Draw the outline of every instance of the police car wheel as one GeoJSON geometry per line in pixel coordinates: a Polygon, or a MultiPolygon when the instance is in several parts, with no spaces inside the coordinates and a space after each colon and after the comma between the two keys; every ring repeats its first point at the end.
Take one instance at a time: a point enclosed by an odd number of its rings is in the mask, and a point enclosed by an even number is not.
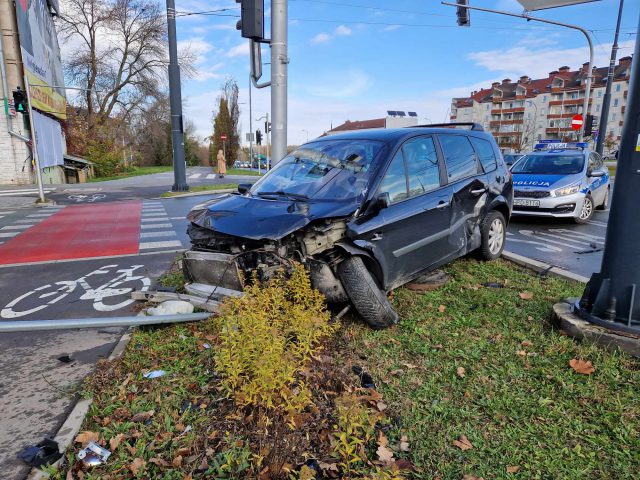
{"type": "Polygon", "coordinates": [[[583,204],[581,211],[579,212],[579,216],[574,218],[575,222],[580,224],[588,222],[592,217],[594,213],[594,205],[592,197],[590,195],[586,195],[583,204]]]}
{"type": "Polygon", "coordinates": [[[487,260],[494,260],[500,256],[504,247],[506,236],[506,223],[503,215],[498,211],[492,210],[487,215],[481,225],[481,234],[482,242],[479,252],[482,259],[487,260]]]}
{"type": "Polygon", "coordinates": [[[608,208],[609,204],[610,188],[607,188],[602,204],[597,207],[595,207],[599,210],[605,210],[608,208]]]}

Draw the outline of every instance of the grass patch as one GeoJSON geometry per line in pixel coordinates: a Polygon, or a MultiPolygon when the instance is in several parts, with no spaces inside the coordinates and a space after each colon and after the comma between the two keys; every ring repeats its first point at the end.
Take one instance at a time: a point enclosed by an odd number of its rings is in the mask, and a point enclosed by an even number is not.
{"type": "MultiPolygon", "coordinates": [[[[396,290],[393,301],[402,319],[397,327],[375,332],[356,318],[346,319],[341,327],[331,323],[300,270],[288,280],[281,278],[266,288],[246,290],[245,299],[226,302],[221,315],[204,322],[136,330],[122,360],[102,363],[84,388],[95,400],[82,428],[113,452],[107,465],[91,469],[84,478],[142,478],[311,479],[321,469],[325,478],[374,479],[449,479],[474,478],[633,479],[640,470],[639,363],[622,353],[607,353],[590,344],[577,344],[547,324],[552,304],[565,297],[580,295],[584,286],[555,278],[542,278],[503,260],[488,263],[462,259],[444,269],[453,277],[443,288],[422,295],[405,289],[396,290]],[[575,373],[568,364],[573,357],[591,361],[597,370],[589,376],[575,373]],[[357,389],[356,365],[372,375],[377,389],[357,389]],[[157,369],[167,370],[167,375],[148,381],[141,373],[157,369]],[[501,283],[505,288],[483,287],[484,282],[501,283]]],[[[75,454],[82,446],[78,443],[65,454],[72,474],[78,471],[75,454]]],[[[164,285],[174,285],[182,281],[175,270],[163,278],[164,285]]],[[[66,470],[55,473],[54,478],[65,478],[66,470]]]]}
{"type": "Polygon", "coordinates": [[[94,177],[87,180],[89,182],[97,182],[120,179],[125,178],[144,175],[167,172],[173,170],[173,166],[149,166],[147,167],[132,167],[125,172],[117,175],[112,176],[94,177]]]}
{"type": "Polygon", "coordinates": [[[258,173],[257,171],[246,169],[232,168],[228,168],[226,172],[226,175],[231,175],[252,176],[260,176],[264,174],[265,173],[258,173]]]}
{"type": "Polygon", "coordinates": [[[583,286],[555,278],[539,278],[506,261],[483,263],[470,260],[461,260],[444,269],[454,277],[444,288],[421,295],[402,288],[393,299],[402,320],[396,328],[375,332],[355,323],[344,330],[343,345],[353,362],[362,362],[359,356],[366,355],[366,365],[391,408],[402,417],[402,423],[408,431],[411,448],[408,457],[422,473],[418,478],[461,479],[465,474],[483,478],[632,479],[640,470],[640,386],[639,363],[623,353],[608,353],[589,343],[579,344],[550,327],[548,321],[551,305],[559,299],[582,294],[583,286]],[[569,367],[572,358],[591,360],[597,371],[589,376],[579,375],[569,367]],[[464,434],[474,447],[464,451],[452,444],[464,434]],[[501,282],[506,288],[486,288],[481,285],[486,282],[501,282]],[[534,294],[530,300],[523,300],[519,294],[526,291],[534,294]]]}
{"type": "Polygon", "coordinates": [[[230,183],[225,184],[207,185],[202,185],[194,186],[190,187],[189,192],[176,192],[170,191],[161,193],[161,198],[169,198],[178,196],[182,196],[189,193],[214,191],[218,190],[235,189],[237,188],[238,184],[230,183]]]}

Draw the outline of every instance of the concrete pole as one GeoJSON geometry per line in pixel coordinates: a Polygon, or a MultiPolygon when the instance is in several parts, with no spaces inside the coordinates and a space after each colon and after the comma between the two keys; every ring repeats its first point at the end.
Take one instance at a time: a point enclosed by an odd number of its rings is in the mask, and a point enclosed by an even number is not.
{"type": "Polygon", "coordinates": [[[26,90],[28,106],[28,114],[31,133],[31,143],[32,155],[35,162],[36,176],[39,194],[39,200],[41,203],[45,203],[42,175],[37,149],[37,135],[34,128],[33,117],[33,112],[31,102],[31,93],[27,75],[25,72],[24,81],[26,90]]]}
{"type": "MultiPolygon", "coordinates": [[[[272,129],[266,128],[265,131],[266,148],[267,170],[270,170],[274,163],[273,161],[273,143],[271,146],[271,156],[269,155],[270,151],[269,142],[269,134],[272,129]]],[[[266,116],[266,124],[268,128],[269,125],[269,114],[267,111],[266,116]]],[[[284,155],[280,159],[286,155],[286,137],[285,139],[285,144],[284,155]]],[[[278,160],[275,163],[276,163],[280,160],[278,160]]]]}
{"type": "Polygon", "coordinates": [[[598,136],[596,144],[596,152],[602,156],[603,152],[603,143],[607,133],[607,127],[610,107],[611,91],[614,78],[615,65],[618,48],[619,50],[618,41],[619,33],[624,0],[620,0],[616,28],[612,48],[605,92],[599,121],[598,136]]]}
{"type": "Polygon", "coordinates": [[[289,61],[287,51],[287,35],[288,23],[287,0],[271,0],[271,15],[272,21],[271,30],[271,107],[273,130],[271,159],[274,166],[287,154],[287,73],[289,61]]]}
{"type": "MultiPolygon", "coordinates": [[[[614,329],[640,333],[640,253],[640,217],[636,209],[640,202],[640,131],[640,42],[636,42],[634,55],[631,67],[629,93],[619,154],[616,179],[606,235],[601,270],[592,276],[585,290],[578,313],[593,323],[614,329]]],[[[640,34],[640,18],[637,30],[640,34]]]]}
{"type": "Polygon", "coordinates": [[[184,148],[184,137],[181,96],[180,71],[177,53],[176,23],[175,16],[175,0],[166,0],[167,10],[168,39],[169,47],[169,68],[168,66],[171,115],[172,146],[173,150],[174,184],[171,191],[188,191],[189,189],[186,180],[186,168],[184,148]]]}

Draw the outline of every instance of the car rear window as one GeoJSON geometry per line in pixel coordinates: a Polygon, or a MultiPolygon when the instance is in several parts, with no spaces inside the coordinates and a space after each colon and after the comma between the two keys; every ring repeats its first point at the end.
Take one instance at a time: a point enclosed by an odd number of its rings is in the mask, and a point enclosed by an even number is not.
{"type": "Polygon", "coordinates": [[[470,137],[470,140],[476,152],[485,172],[491,172],[497,168],[497,162],[494,150],[490,142],[486,141],[486,140],[474,137],[470,137]]]}
{"type": "Polygon", "coordinates": [[[456,181],[478,173],[478,168],[475,153],[469,141],[466,136],[458,135],[439,135],[440,143],[444,154],[449,184],[456,181]]]}

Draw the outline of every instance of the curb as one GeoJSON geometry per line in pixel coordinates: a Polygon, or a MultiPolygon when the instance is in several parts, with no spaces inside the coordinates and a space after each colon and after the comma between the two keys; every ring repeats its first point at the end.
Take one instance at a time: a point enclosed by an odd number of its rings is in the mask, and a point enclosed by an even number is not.
{"type": "Polygon", "coordinates": [[[237,192],[237,189],[219,189],[217,190],[208,190],[193,192],[189,192],[182,194],[173,195],[169,197],[155,197],[158,199],[164,200],[185,197],[189,197],[203,195],[217,194],[232,193],[237,192]]]}
{"type": "Polygon", "coordinates": [[[588,282],[589,278],[549,264],[539,261],[508,251],[503,251],[502,257],[512,262],[530,269],[538,273],[549,274],[568,280],[584,283],[588,282]]]}
{"type": "MultiPolygon", "coordinates": [[[[92,403],[92,399],[79,399],[60,428],[54,438],[58,445],[59,449],[64,455],[50,466],[57,467],[65,458],[64,454],[79,432],[82,425],[92,403]]],[[[109,361],[119,358],[123,353],[131,339],[132,327],[129,327],[120,338],[108,358],[109,361]]],[[[34,467],[27,476],[27,480],[38,480],[47,479],[51,476],[39,469],[34,467]]]]}

